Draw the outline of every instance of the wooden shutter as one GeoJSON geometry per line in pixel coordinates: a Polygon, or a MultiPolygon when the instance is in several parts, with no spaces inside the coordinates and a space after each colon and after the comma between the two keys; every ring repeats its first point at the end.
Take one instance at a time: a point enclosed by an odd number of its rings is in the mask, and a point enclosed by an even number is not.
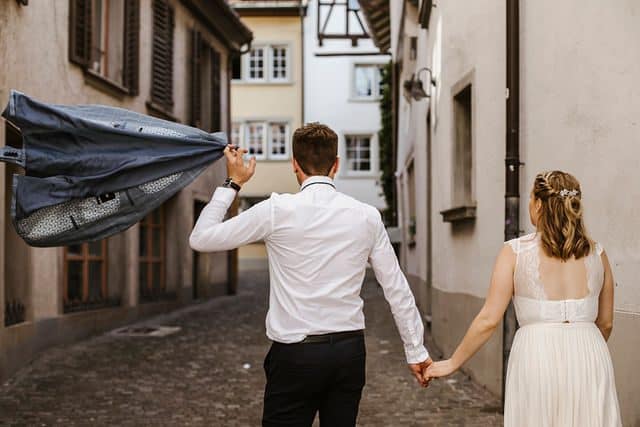
{"type": "Polygon", "coordinates": [[[86,67],[89,65],[91,54],[91,47],[92,43],[91,36],[91,31],[92,15],[91,10],[92,0],[70,0],[69,9],[70,7],[69,20],[69,60],[74,63],[86,67]]]}
{"type": "Polygon", "coordinates": [[[221,71],[220,64],[220,55],[214,48],[210,48],[211,68],[211,112],[212,116],[211,121],[211,131],[221,131],[221,94],[220,75],[221,71]]]}
{"type": "Polygon", "coordinates": [[[202,101],[201,92],[201,74],[202,46],[201,35],[197,30],[193,29],[191,31],[191,94],[191,111],[190,124],[195,127],[200,127],[202,122],[201,111],[201,105],[202,101]]]}
{"type": "Polygon", "coordinates": [[[153,33],[152,56],[152,79],[151,98],[152,102],[167,110],[171,110],[173,106],[173,59],[174,13],[173,8],[169,5],[167,0],[154,0],[153,5],[153,33]]]}
{"type": "Polygon", "coordinates": [[[124,42],[125,50],[124,54],[123,81],[124,85],[129,91],[129,95],[137,95],[139,91],[139,44],[140,22],[140,0],[125,0],[124,42]]]}

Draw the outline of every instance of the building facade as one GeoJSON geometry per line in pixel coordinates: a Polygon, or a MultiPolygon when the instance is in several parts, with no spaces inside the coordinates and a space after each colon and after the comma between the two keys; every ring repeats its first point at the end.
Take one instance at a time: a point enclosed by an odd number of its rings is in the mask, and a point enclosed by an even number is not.
{"type": "MultiPolygon", "coordinates": [[[[594,1],[514,1],[445,2],[376,0],[363,3],[378,47],[393,54],[395,95],[396,169],[399,218],[403,232],[402,261],[423,311],[431,320],[431,334],[446,356],[450,355],[484,302],[495,257],[505,239],[534,231],[526,209],[533,180],[538,171],[557,169],[568,171],[581,180],[588,230],[607,250],[617,283],[613,334],[609,340],[624,423],[631,426],[640,423],[640,409],[636,403],[640,384],[638,369],[640,340],[640,294],[634,280],[640,270],[640,233],[634,226],[634,211],[640,203],[636,182],[640,180],[637,158],[637,119],[640,109],[636,77],[640,71],[640,51],[629,48],[628,41],[640,38],[638,3],[624,0],[605,5],[594,1]],[[606,28],[605,33],[592,28],[606,28]]],[[[508,354],[514,317],[507,315],[504,326],[464,368],[472,377],[499,395],[503,391],[503,354],[508,354]]]]}
{"type": "MultiPolygon", "coordinates": [[[[7,103],[10,89],[16,89],[42,101],[61,104],[107,104],[197,126],[208,131],[230,131],[230,86],[232,57],[251,43],[251,32],[222,0],[71,0],[50,2],[3,2],[0,6],[0,102],[7,103]]],[[[218,162],[205,171],[199,178],[138,224],[124,232],[101,241],[62,248],[32,248],[20,240],[12,227],[9,211],[12,175],[24,171],[0,162],[0,187],[2,191],[0,217],[0,299],[4,320],[0,327],[0,380],[5,379],[46,347],[75,340],[125,324],[141,317],[170,310],[196,299],[234,292],[237,255],[233,252],[197,255],[189,248],[188,237],[195,220],[216,186],[226,175],[224,163],[218,162]]],[[[21,147],[20,131],[0,118],[0,144],[21,147]]]]}
{"type": "MultiPolygon", "coordinates": [[[[258,162],[254,178],[244,186],[240,195],[240,209],[245,209],[268,197],[273,193],[291,193],[299,191],[291,163],[291,135],[303,122],[303,21],[307,6],[301,1],[272,1],[234,0],[229,2],[245,24],[255,34],[250,49],[234,60],[231,88],[231,96],[234,101],[231,108],[233,142],[249,150],[249,156],[255,156],[258,162]]],[[[266,255],[264,244],[258,243],[239,248],[239,257],[244,260],[254,260],[263,265],[266,255]]]]}
{"type": "Polygon", "coordinates": [[[304,31],[304,62],[305,122],[322,122],[335,130],[339,137],[340,168],[335,180],[338,190],[383,211],[386,206],[378,180],[380,174],[378,132],[380,128],[380,99],[382,91],[381,72],[390,57],[379,52],[368,35],[365,24],[357,3],[339,2],[323,2],[313,0],[309,2],[304,31]]]}

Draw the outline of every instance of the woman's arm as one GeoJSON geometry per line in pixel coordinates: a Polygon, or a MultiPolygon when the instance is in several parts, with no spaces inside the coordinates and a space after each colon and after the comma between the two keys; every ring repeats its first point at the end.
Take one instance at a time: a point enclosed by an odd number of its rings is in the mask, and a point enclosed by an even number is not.
{"type": "Polygon", "coordinates": [[[462,341],[450,359],[434,363],[425,371],[427,379],[449,375],[458,369],[482,347],[494,332],[502,319],[514,291],[513,277],[516,256],[509,245],[504,245],[497,258],[492,276],[489,292],[483,307],[470,326],[462,341]]]}
{"type": "Polygon", "coordinates": [[[613,322],[614,292],[614,283],[612,271],[606,254],[603,250],[601,257],[604,269],[604,280],[602,289],[599,298],[599,306],[598,315],[596,320],[596,324],[600,330],[605,340],[608,340],[612,330],[613,322]]]}

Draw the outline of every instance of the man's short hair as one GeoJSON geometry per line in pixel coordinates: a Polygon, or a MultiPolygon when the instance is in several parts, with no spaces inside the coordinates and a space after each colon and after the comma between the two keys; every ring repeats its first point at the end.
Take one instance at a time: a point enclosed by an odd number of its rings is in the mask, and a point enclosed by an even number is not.
{"type": "Polygon", "coordinates": [[[293,156],[302,170],[307,176],[318,175],[328,175],[337,157],[337,153],[338,135],[326,125],[316,122],[306,124],[295,131],[293,135],[292,147],[293,149],[293,156]]]}

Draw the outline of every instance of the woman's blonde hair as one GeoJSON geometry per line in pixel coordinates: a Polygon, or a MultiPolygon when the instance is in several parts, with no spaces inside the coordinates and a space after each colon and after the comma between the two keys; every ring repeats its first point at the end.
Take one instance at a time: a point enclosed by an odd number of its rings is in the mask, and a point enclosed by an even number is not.
{"type": "Polygon", "coordinates": [[[572,175],[561,171],[551,171],[538,174],[535,179],[532,191],[534,198],[541,201],[541,207],[536,225],[541,238],[542,247],[546,255],[566,261],[573,257],[577,259],[588,256],[593,247],[593,243],[587,234],[583,219],[583,209],[581,199],[582,194],[579,181],[572,175]]]}

